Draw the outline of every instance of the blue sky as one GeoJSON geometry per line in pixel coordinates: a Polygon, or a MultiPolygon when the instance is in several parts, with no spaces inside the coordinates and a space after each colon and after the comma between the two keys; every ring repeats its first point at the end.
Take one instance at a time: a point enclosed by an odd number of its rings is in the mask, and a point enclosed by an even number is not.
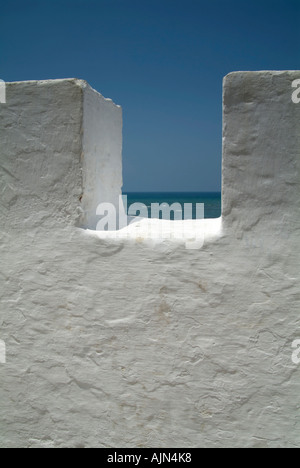
{"type": "Polygon", "coordinates": [[[219,191],[221,186],[222,116],[222,78],[229,72],[239,70],[300,69],[300,0],[84,0],[18,1],[10,0],[0,5],[0,78],[6,81],[76,77],[84,79],[105,96],[111,98],[123,108],[123,159],[124,191],[219,191]]]}

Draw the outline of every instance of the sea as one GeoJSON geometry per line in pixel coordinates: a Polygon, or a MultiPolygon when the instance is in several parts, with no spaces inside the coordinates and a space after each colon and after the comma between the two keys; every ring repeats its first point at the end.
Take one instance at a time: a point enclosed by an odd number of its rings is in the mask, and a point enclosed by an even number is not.
{"type": "MultiPolygon", "coordinates": [[[[126,192],[122,194],[127,196],[127,203],[128,207],[134,203],[142,203],[147,206],[148,212],[148,218],[153,217],[153,211],[151,217],[151,204],[155,203],[172,205],[174,203],[180,203],[182,211],[184,215],[184,204],[187,203],[192,204],[192,216],[189,216],[190,219],[196,219],[196,204],[204,203],[204,218],[217,218],[221,216],[221,192],[126,192]]],[[[158,218],[163,220],[163,213],[160,211],[158,218]]],[[[174,219],[174,215],[171,211],[171,219],[174,219]]]]}

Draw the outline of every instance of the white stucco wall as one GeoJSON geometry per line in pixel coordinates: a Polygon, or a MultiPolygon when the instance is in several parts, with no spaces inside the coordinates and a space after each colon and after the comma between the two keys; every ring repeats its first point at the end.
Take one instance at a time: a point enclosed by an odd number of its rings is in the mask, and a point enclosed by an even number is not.
{"type": "Polygon", "coordinates": [[[61,226],[68,225],[95,228],[95,215],[98,202],[104,200],[116,204],[122,187],[122,113],[121,108],[95,91],[83,80],[70,79],[34,82],[6,83],[7,104],[1,104],[0,110],[1,166],[0,179],[1,200],[0,204],[2,229],[12,227],[20,229],[61,226]]]}
{"type": "Polygon", "coordinates": [[[299,395],[299,366],[292,362],[292,342],[300,336],[299,324],[300,138],[299,126],[300,106],[292,101],[292,82],[300,77],[300,72],[258,72],[229,74],[224,83],[223,210],[219,235],[206,241],[201,249],[187,250],[184,243],[167,240],[153,244],[140,237],[106,239],[76,227],[81,223],[91,228],[94,220],[82,222],[82,216],[102,193],[116,196],[120,190],[120,152],[121,110],[77,81],[18,83],[7,86],[7,104],[0,106],[0,218],[1,222],[0,243],[0,339],[6,343],[6,364],[0,364],[0,445],[34,447],[295,447],[300,445],[299,395]],[[95,164],[101,180],[101,168],[111,179],[107,189],[94,189],[91,175],[81,176],[86,164],[95,164]],[[113,156],[109,149],[103,109],[118,134],[113,156]],[[97,132],[106,143],[102,152],[100,140],[94,140],[97,132]],[[96,155],[104,156],[103,162],[97,160],[96,155]],[[88,155],[82,163],[81,154],[88,155]]]}
{"type": "Polygon", "coordinates": [[[102,201],[111,203],[118,208],[122,185],[122,111],[120,107],[115,105],[110,99],[106,99],[101,95],[84,83],[83,120],[83,188],[82,207],[85,213],[86,220],[82,225],[91,229],[95,229],[99,219],[96,215],[97,205],[102,201]]]}

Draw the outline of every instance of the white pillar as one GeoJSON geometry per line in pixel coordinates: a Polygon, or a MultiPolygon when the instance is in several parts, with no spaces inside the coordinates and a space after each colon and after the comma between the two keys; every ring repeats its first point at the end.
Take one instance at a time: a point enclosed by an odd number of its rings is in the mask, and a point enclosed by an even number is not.
{"type": "Polygon", "coordinates": [[[223,189],[222,195],[224,224],[228,232],[239,237],[255,228],[259,231],[259,235],[267,238],[276,234],[276,242],[284,243],[287,239],[282,239],[285,229],[293,238],[300,219],[300,192],[299,188],[300,178],[300,105],[293,102],[294,84],[300,77],[300,71],[264,71],[260,72],[238,72],[230,74],[224,78],[223,121],[223,189]]]}
{"type": "Polygon", "coordinates": [[[73,79],[32,82],[6,83],[6,104],[0,104],[0,129],[1,151],[0,181],[1,185],[0,212],[2,216],[2,229],[18,227],[27,228],[46,226],[50,228],[68,225],[82,226],[94,229],[97,221],[96,214],[97,205],[101,202],[109,202],[117,204],[122,184],[122,113],[121,108],[92,89],[85,81],[73,79]]]}

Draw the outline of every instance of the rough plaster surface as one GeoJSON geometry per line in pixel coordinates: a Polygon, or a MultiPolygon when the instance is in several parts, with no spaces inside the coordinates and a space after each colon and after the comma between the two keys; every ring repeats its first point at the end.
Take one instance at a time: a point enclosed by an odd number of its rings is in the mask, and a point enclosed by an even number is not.
{"type": "Polygon", "coordinates": [[[300,132],[300,107],[291,101],[292,80],[300,78],[300,72],[231,73],[224,81],[223,193],[222,234],[197,250],[186,250],[184,243],[167,241],[151,244],[141,238],[102,239],[96,234],[76,228],[82,207],[78,201],[83,186],[80,178],[82,87],[72,82],[40,84],[16,84],[8,87],[6,107],[0,106],[1,163],[0,167],[1,199],[0,277],[1,283],[0,338],[6,342],[7,363],[0,366],[0,445],[6,447],[300,447],[299,382],[300,367],[292,363],[292,341],[300,336],[299,324],[300,132]],[[59,114],[47,105],[52,94],[61,104],[59,114]],[[53,132],[41,124],[49,119],[53,122],[53,132]],[[26,124],[28,113],[35,118],[35,126],[26,124]],[[30,95],[22,94],[23,88],[30,89],[30,95]],[[66,89],[74,95],[67,100],[66,89]]]}
{"type": "Polygon", "coordinates": [[[0,184],[1,201],[0,206],[1,226],[4,233],[8,228],[25,229],[71,225],[75,225],[95,228],[95,212],[102,195],[106,201],[114,203],[121,191],[122,181],[122,161],[121,157],[122,135],[122,109],[95,91],[83,80],[70,79],[32,82],[10,83],[6,84],[7,103],[0,106],[0,128],[1,150],[0,184]]]}
{"type": "Polygon", "coordinates": [[[85,227],[95,229],[99,218],[95,215],[99,201],[103,201],[111,203],[118,207],[118,199],[121,194],[122,182],[122,111],[120,107],[113,104],[111,100],[105,98],[84,83],[83,118],[83,159],[84,169],[82,207],[85,214],[85,227]]]}

